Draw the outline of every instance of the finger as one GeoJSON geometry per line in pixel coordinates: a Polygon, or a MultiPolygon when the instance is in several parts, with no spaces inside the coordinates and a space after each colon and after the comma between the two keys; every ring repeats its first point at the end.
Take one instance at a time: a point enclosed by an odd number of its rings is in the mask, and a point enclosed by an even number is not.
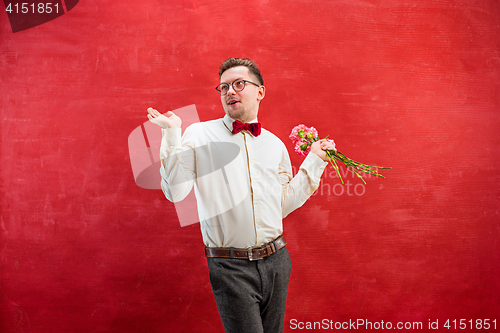
{"type": "Polygon", "coordinates": [[[149,110],[148,108],[148,113],[150,114],[152,118],[154,118],[158,117],[158,113],[159,115],[158,111],[152,108],[150,108],[149,110]]]}
{"type": "Polygon", "coordinates": [[[327,149],[330,150],[337,151],[336,147],[332,144],[331,143],[327,145],[327,149]]]}
{"type": "Polygon", "coordinates": [[[172,111],[168,111],[166,114],[166,116],[170,118],[171,117],[175,115],[172,111]]]}

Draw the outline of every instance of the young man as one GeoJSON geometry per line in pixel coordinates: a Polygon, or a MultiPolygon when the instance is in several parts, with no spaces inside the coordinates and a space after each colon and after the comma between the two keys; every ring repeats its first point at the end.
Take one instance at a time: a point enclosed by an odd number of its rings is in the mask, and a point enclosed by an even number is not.
{"type": "Polygon", "coordinates": [[[331,143],[321,140],[312,145],[311,152],[304,160],[297,175],[293,177],[289,155],[283,142],[269,131],[262,129],[257,119],[260,104],[266,93],[262,76],[257,65],[251,59],[229,58],[221,64],[219,73],[220,83],[217,88],[225,114],[223,118],[190,125],[181,138],[181,119],[170,111],[164,116],[152,108],[148,108],[148,119],[162,127],[163,136],[160,150],[162,183],[163,192],[170,201],[175,202],[186,198],[194,183],[202,234],[209,268],[210,281],[225,331],[237,333],[274,333],[283,331],[286,299],[291,267],[291,261],[282,235],[283,231],[282,219],[304,203],[318,187],[327,158],[324,150],[335,149],[331,143]],[[207,167],[222,160],[229,162],[219,168],[207,167]]]}

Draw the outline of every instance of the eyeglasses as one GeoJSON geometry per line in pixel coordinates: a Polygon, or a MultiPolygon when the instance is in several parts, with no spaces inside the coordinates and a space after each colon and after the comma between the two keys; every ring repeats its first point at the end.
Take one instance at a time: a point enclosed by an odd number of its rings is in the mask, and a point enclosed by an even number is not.
{"type": "Polygon", "coordinates": [[[227,95],[230,85],[232,86],[234,91],[238,92],[242,91],[245,87],[247,82],[248,83],[252,84],[258,87],[260,87],[260,85],[250,81],[242,79],[237,79],[230,84],[226,83],[222,83],[220,84],[216,87],[215,88],[220,95],[223,96],[227,95]]]}

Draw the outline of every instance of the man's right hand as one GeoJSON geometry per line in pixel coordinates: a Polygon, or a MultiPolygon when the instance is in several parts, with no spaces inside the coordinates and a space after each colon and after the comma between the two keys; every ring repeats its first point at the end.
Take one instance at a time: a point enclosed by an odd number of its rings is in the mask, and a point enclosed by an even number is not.
{"type": "Polygon", "coordinates": [[[151,122],[160,126],[163,128],[181,128],[182,121],[181,121],[180,117],[179,117],[172,112],[170,111],[166,113],[166,116],[161,114],[160,112],[150,107],[147,109],[148,113],[147,117],[151,122]]]}

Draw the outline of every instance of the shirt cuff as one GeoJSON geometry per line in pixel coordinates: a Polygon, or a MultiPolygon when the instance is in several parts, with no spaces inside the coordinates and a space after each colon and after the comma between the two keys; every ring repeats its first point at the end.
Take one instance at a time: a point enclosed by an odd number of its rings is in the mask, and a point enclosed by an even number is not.
{"type": "Polygon", "coordinates": [[[309,153],[306,157],[302,163],[300,167],[303,168],[311,170],[316,170],[321,172],[322,173],[325,168],[328,164],[328,162],[320,158],[320,157],[313,153],[309,153]]]}
{"type": "Polygon", "coordinates": [[[161,145],[166,147],[171,146],[180,146],[181,144],[181,128],[162,128],[162,141],[161,145]]]}

